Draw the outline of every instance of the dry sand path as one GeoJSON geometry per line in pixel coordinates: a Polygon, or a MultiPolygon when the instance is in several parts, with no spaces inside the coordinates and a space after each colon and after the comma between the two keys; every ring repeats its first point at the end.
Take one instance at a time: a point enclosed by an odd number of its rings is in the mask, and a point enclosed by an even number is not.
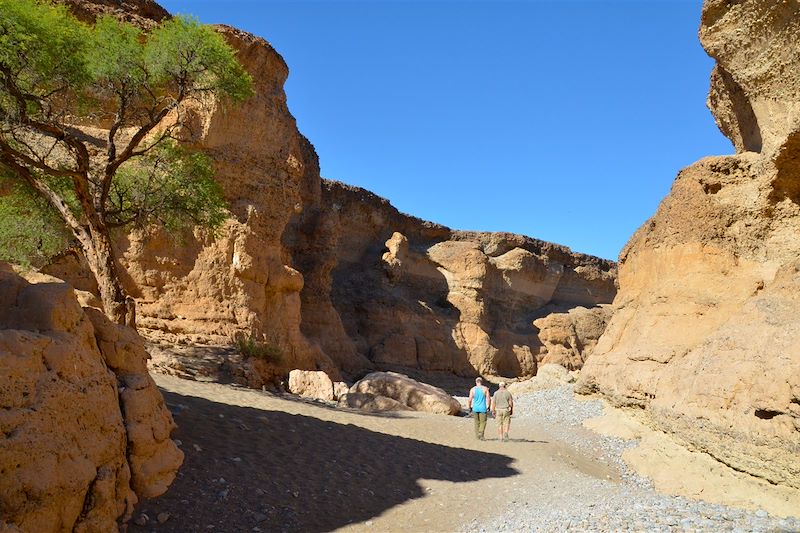
{"type": "Polygon", "coordinates": [[[449,417],[414,413],[365,414],[221,384],[190,381],[168,376],[154,375],[179,426],[176,436],[187,456],[176,481],[164,497],[138,505],[134,518],[149,517],[146,526],[131,525],[131,531],[333,531],[454,531],[512,506],[528,504],[514,501],[514,494],[529,493],[531,487],[541,487],[543,494],[557,489],[559,480],[576,476],[615,480],[615,470],[584,453],[580,455],[523,419],[514,422],[511,442],[496,440],[494,421],[490,421],[486,441],[477,441],[472,434],[472,420],[464,417],[449,417]],[[157,516],[169,513],[167,521],[158,524],[157,516]]]}

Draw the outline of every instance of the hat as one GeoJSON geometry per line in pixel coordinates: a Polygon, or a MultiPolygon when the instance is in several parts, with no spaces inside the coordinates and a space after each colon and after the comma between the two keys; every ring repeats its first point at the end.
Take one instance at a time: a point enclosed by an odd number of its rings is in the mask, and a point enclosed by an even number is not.
{"type": "Polygon", "coordinates": [[[500,382],[499,385],[500,387],[504,387],[506,386],[506,382],[500,382]]]}

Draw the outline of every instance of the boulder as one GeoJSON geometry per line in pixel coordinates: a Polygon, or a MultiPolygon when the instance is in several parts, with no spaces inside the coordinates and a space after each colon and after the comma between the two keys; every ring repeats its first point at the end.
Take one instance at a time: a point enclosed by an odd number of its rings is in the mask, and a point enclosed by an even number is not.
{"type": "Polygon", "coordinates": [[[117,531],[118,521],[127,521],[138,498],[161,495],[175,476],[184,456],[168,437],[174,424],[161,396],[146,371],[147,354],[138,335],[129,328],[111,323],[95,309],[82,309],[71,286],[55,278],[34,273],[25,280],[5,264],[0,264],[0,405],[0,425],[5,436],[0,447],[0,507],[4,521],[24,531],[117,531]]]}
{"type": "Polygon", "coordinates": [[[376,395],[368,393],[348,392],[339,397],[338,403],[339,407],[353,408],[369,412],[398,411],[412,411],[413,409],[402,403],[389,397],[376,395]]]}
{"type": "Polygon", "coordinates": [[[341,381],[337,381],[333,383],[333,391],[334,399],[337,400],[341,398],[345,394],[349,393],[349,387],[346,382],[341,381]]]}
{"type": "Polygon", "coordinates": [[[459,402],[440,388],[419,382],[404,375],[393,372],[372,372],[351,387],[350,393],[364,393],[376,396],[388,397],[413,410],[439,414],[456,415],[461,409],[459,402]]]}
{"type": "Polygon", "coordinates": [[[507,389],[515,396],[546,389],[549,389],[576,382],[575,373],[569,371],[563,366],[559,364],[549,363],[540,365],[536,376],[523,381],[513,382],[508,385],[507,389]]]}
{"type": "Polygon", "coordinates": [[[308,371],[296,369],[290,372],[289,377],[289,391],[300,396],[327,401],[332,401],[335,399],[334,388],[334,384],[327,374],[321,371],[308,371]]]}

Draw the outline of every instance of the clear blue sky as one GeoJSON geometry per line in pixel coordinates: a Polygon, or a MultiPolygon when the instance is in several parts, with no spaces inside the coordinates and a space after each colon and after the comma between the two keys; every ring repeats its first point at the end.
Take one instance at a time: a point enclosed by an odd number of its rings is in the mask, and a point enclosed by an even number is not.
{"type": "Polygon", "coordinates": [[[283,56],[291,69],[286,88],[290,110],[319,153],[323,176],[366,188],[390,200],[401,211],[457,229],[515,232],[566,245],[574,250],[615,259],[628,238],[656,209],[679,169],[706,155],[732,153],[732,146],[719,132],[705,104],[712,61],[703,51],[697,37],[701,7],[700,0],[646,1],[360,1],[356,2],[167,0],[160,3],[173,13],[191,13],[206,23],[228,23],[266,38],[283,56]]]}

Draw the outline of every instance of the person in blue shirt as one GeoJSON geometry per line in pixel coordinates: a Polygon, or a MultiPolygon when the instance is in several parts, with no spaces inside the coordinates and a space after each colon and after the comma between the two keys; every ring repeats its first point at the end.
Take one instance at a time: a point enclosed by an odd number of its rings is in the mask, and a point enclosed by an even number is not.
{"type": "Polygon", "coordinates": [[[474,422],[476,439],[484,440],[484,436],[491,399],[488,387],[484,386],[482,378],[479,377],[475,379],[476,385],[470,390],[468,403],[468,407],[472,412],[474,422]]]}

